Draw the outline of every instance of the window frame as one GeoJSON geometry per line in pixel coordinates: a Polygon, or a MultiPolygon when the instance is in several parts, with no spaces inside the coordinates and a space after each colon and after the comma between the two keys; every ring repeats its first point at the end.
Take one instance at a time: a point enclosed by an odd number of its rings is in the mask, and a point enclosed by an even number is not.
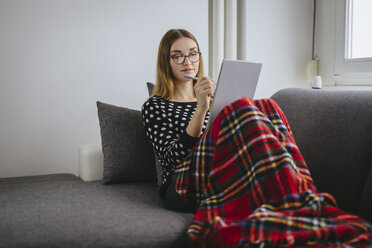
{"type": "Polygon", "coordinates": [[[353,0],[336,0],[336,12],[336,35],[335,60],[334,79],[334,83],[336,86],[341,85],[350,85],[354,86],[358,85],[372,85],[372,58],[365,58],[349,59],[345,57],[348,51],[347,45],[349,46],[348,32],[350,32],[350,26],[349,9],[351,5],[353,0]]]}

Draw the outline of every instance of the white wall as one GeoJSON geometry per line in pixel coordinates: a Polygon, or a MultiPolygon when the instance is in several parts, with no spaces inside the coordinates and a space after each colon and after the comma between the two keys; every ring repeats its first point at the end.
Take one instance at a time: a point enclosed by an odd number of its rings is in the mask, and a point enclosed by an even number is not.
{"type": "Polygon", "coordinates": [[[312,51],[312,31],[313,9],[313,1],[283,0],[279,1],[269,0],[261,0],[251,1],[247,0],[247,56],[250,61],[262,62],[263,65],[255,98],[260,98],[269,97],[274,93],[280,89],[291,87],[304,87],[309,88],[310,84],[306,82],[305,66],[307,61],[311,59],[312,51]]]}
{"type": "Polygon", "coordinates": [[[170,28],[186,28],[196,36],[207,61],[208,55],[208,2],[197,0],[163,0],[159,1],[147,0],[125,1],[117,0],[0,0],[0,114],[1,118],[0,139],[0,177],[8,177],[66,172],[77,174],[77,152],[80,145],[100,143],[99,128],[96,106],[97,100],[138,110],[147,97],[146,81],[154,81],[158,45],[163,34],[170,28]]]}
{"type": "MultiPolygon", "coordinates": [[[[161,37],[169,28],[177,27],[186,28],[196,35],[201,46],[207,69],[208,49],[208,0],[163,0],[159,1],[145,0],[128,1],[110,0],[32,0],[0,0],[0,114],[1,118],[0,139],[0,177],[7,177],[56,173],[77,173],[77,152],[80,145],[100,143],[99,127],[95,103],[97,100],[138,110],[147,96],[144,82],[154,80],[157,48],[161,37]]],[[[269,97],[279,89],[290,87],[311,87],[306,83],[305,72],[305,64],[311,57],[312,1],[284,0],[256,0],[247,2],[247,59],[264,63],[257,92],[256,98],[269,97]]]]}
{"type": "Polygon", "coordinates": [[[319,59],[319,73],[322,77],[323,82],[325,85],[329,85],[333,84],[333,77],[335,69],[335,34],[335,24],[335,0],[323,0],[317,2],[317,7],[316,40],[316,54],[319,59]]]}

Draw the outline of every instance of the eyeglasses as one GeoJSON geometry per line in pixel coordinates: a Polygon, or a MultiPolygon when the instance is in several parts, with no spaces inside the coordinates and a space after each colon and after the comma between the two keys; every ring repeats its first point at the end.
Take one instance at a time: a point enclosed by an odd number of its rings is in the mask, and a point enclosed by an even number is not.
{"type": "Polygon", "coordinates": [[[183,64],[187,56],[191,62],[194,63],[198,62],[200,59],[201,52],[194,52],[187,55],[188,56],[178,54],[176,55],[170,55],[169,57],[173,59],[173,61],[177,64],[183,64]]]}

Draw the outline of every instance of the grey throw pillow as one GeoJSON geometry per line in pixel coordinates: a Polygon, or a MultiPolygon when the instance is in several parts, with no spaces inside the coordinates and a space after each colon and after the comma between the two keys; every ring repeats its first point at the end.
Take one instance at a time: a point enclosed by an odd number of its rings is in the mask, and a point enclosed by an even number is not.
{"type": "Polygon", "coordinates": [[[98,114],[100,127],[102,145],[102,149],[104,160],[103,176],[102,183],[105,184],[131,182],[156,182],[156,175],[154,163],[154,156],[152,147],[145,135],[142,120],[142,115],[140,111],[129,109],[124,107],[120,107],[104,103],[97,101],[98,114]]]}
{"type": "MultiPolygon", "coordinates": [[[[162,171],[162,167],[158,164],[158,158],[154,150],[155,161],[155,165],[157,177],[157,183],[159,187],[160,187],[162,183],[162,179],[161,175],[162,171]]],[[[153,90],[155,86],[153,83],[149,82],[146,83],[147,87],[149,96],[151,96],[153,90]]]]}
{"type": "Polygon", "coordinates": [[[153,83],[149,82],[146,83],[147,87],[149,96],[151,96],[152,93],[155,86],[153,83]]]}

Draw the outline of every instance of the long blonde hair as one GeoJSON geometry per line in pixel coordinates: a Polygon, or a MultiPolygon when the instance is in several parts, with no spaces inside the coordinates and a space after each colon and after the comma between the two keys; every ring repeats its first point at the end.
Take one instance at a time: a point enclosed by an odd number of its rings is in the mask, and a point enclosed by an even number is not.
{"type": "MultiPolygon", "coordinates": [[[[173,84],[173,79],[174,79],[170,65],[170,59],[169,57],[170,53],[170,49],[173,43],[178,39],[184,37],[192,39],[197,45],[198,51],[200,51],[198,42],[194,36],[189,32],[183,29],[172,29],[168,31],[163,36],[159,45],[157,62],[156,77],[156,83],[153,91],[151,97],[155,96],[163,98],[169,101],[173,96],[173,91],[174,87],[173,84]]],[[[203,62],[201,54],[200,59],[199,65],[198,72],[196,76],[199,77],[204,74],[203,71],[203,62]]]]}

